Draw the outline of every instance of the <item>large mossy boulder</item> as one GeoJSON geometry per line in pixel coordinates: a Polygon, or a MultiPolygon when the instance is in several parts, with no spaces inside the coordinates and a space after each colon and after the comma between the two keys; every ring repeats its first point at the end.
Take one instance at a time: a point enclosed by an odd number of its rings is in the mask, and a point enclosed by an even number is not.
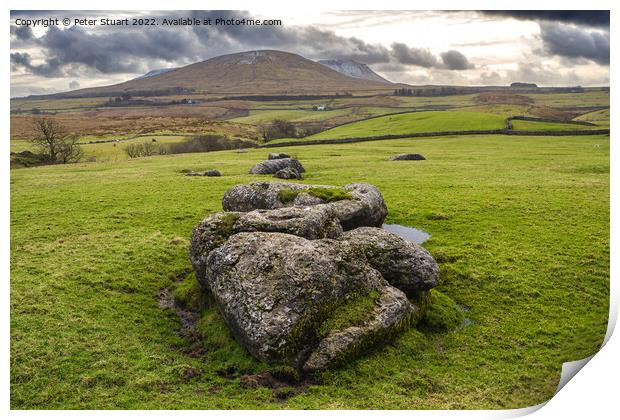
{"type": "Polygon", "coordinates": [[[306,185],[282,182],[258,182],[232,187],[223,197],[224,212],[207,217],[193,231],[190,247],[190,258],[202,292],[212,297],[234,336],[257,359],[272,363],[285,364],[307,372],[322,370],[345,362],[358,354],[376,346],[423,318],[427,307],[427,291],[437,285],[439,272],[436,263],[426,250],[394,234],[379,228],[388,212],[380,192],[373,185],[351,184],[341,187],[306,185]]]}

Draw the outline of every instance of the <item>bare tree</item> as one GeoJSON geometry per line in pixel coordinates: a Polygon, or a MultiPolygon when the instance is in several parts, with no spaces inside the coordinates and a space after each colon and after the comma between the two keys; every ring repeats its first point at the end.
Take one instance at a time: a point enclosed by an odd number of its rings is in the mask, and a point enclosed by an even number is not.
{"type": "Polygon", "coordinates": [[[143,146],[143,156],[151,156],[156,154],[156,145],[152,143],[145,142],[142,146],[143,146]]]}
{"type": "Polygon", "coordinates": [[[151,156],[158,154],[165,154],[165,148],[161,144],[158,149],[157,145],[151,142],[147,142],[140,144],[131,144],[127,145],[124,149],[128,156],[132,158],[151,156]],[[161,151],[164,150],[164,153],[161,151]]]}
{"type": "Polygon", "coordinates": [[[268,141],[273,139],[289,137],[297,137],[297,132],[296,128],[294,124],[285,120],[277,119],[272,121],[270,125],[264,126],[259,127],[259,132],[261,133],[264,140],[268,141]]]}
{"type": "Polygon", "coordinates": [[[61,123],[54,119],[50,118],[36,118],[33,122],[35,131],[35,135],[32,141],[42,154],[46,156],[49,163],[66,163],[79,161],[83,155],[82,150],[78,142],[78,137],[73,134],[69,135],[66,129],[61,123]]]}
{"type": "Polygon", "coordinates": [[[142,150],[142,145],[140,144],[128,144],[124,149],[127,154],[130,158],[136,158],[142,156],[143,151],[142,150]]]}
{"type": "Polygon", "coordinates": [[[75,133],[64,138],[60,145],[59,152],[59,159],[60,163],[78,162],[82,159],[83,155],[83,151],[81,147],[78,142],[80,138],[75,133]]]}

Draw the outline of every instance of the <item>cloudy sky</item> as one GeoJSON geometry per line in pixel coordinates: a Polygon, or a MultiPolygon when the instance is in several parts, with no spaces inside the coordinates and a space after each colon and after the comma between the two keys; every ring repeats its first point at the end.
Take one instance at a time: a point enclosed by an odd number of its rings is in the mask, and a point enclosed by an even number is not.
{"type": "Polygon", "coordinates": [[[366,64],[390,81],[419,84],[503,85],[516,81],[533,82],[543,86],[594,86],[609,85],[610,36],[609,13],[604,11],[492,11],[486,12],[464,11],[328,11],[298,14],[291,12],[263,15],[248,11],[112,12],[90,11],[81,12],[15,11],[11,13],[11,97],[49,93],[122,82],[154,69],[181,66],[223,54],[258,49],[275,49],[297,53],[311,59],[352,59],[366,64]],[[48,17],[117,18],[131,17],[178,18],[219,18],[282,19],[282,26],[119,27],[115,26],[24,26],[16,19],[39,19],[48,17]]]}

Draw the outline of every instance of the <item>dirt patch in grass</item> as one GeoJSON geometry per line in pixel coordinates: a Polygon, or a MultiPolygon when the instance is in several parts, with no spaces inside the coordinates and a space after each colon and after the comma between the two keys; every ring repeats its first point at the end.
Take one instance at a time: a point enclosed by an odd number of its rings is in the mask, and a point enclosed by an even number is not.
{"type": "Polygon", "coordinates": [[[178,305],[175,301],[173,292],[170,287],[160,291],[158,295],[158,306],[163,309],[168,309],[174,311],[180,322],[180,329],[178,334],[187,341],[187,346],[183,349],[183,353],[191,357],[199,357],[205,354],[206,351],[203,345],[203,338],[198,328],[198,323],[201,315],[197,312],[178,305]]]}

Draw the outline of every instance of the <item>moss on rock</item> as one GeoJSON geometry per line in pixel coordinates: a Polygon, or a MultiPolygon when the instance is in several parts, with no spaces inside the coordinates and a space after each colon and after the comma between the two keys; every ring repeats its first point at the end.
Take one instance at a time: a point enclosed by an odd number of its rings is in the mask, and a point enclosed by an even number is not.
{"type": "Polygon", "coordinates": [[[343,305],[337,307],[327,319],[323,321],[316,331],[318,337],[323,338],[333,331],[341,331],[348,327],[360,325],[371,315],[377,300],[380,296],[379,292],[373,290],[366,295],[350,300],[343,305]]]}
{"type": "Polygon", "coordinates": [[[286,204],[289,203],[293,202],[299,193],[300,192],[292,189],[283,189],[278,191],[278,198],[281,202],[286,204]]]}
{"type": "Polygon", "coordinates": [[[347,191],[343,189],[339,188],[328,188],[314,187],[316,188],[311,188],[306,191],[307,193],[324,201],[328,203],[330,202],[343,200],[348,199],[352,199],[352,195],[347,191]]]}
{"type": "Polygon", "coordinates": [[[290,189],[283,189],[278,191],[278,199],[285,204],[293,202],[299,193],[306,193],[312,196],[320,199],[327,203],[348,199],[352,199],[352,195],[348,191],[341,188],[312,187],[314,188],[296,190],[290,189]]]}

